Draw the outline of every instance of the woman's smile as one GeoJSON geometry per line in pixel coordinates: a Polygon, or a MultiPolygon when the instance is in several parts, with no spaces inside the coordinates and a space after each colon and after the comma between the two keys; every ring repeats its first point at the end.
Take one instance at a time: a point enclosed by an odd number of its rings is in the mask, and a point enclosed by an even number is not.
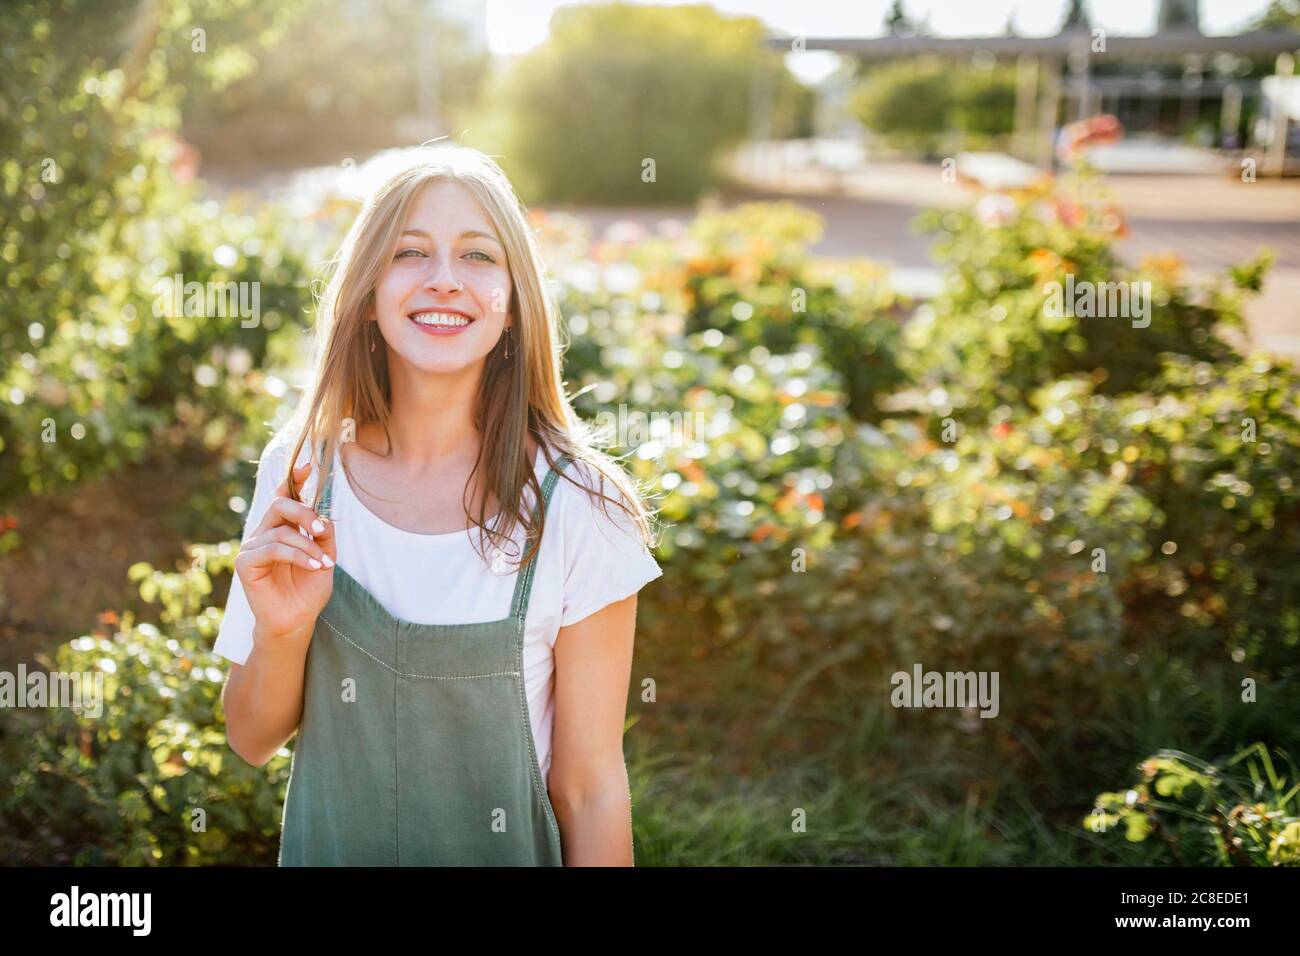
{"type": "Polygon", "coordinates": [[[455,335],[474,325],[475,319],[458,310],[422,310],[410,314],[408,318],[424,333],[437,336],[455,335]]]}

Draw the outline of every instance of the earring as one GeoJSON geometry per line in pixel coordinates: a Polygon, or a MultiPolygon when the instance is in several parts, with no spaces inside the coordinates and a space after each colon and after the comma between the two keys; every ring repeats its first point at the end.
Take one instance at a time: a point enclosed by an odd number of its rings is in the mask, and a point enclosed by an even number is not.
{"type": "Polygon", "coordinates": [[[374,340],[374,330],[373,325],[370,330],[371,345],[370,350],[371,353],[375,352],[376,348],[376,343],[374,340]]]}
{"type": "Polygon", "coordinates": [[[506,337],[505,349],[504,356],[505,360],[509,358],[509,340],[510,328],[511,327],[507,326],[505,331],[506,337]]]}

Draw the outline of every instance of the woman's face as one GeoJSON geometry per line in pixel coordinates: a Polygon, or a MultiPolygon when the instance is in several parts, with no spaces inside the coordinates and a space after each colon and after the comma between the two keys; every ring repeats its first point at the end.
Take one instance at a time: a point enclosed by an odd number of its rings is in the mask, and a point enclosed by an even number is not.
{"type": "Polygon", "coordinates": [[[375,289],[375,315],[381,335],[395,358],[422,372],[449,373],[461,371],[482,361],[497,344],[508,321],[512,284],[501,241],[472,194],[457,182],[443,180],[426,186],[416,200],[375,289]]]}

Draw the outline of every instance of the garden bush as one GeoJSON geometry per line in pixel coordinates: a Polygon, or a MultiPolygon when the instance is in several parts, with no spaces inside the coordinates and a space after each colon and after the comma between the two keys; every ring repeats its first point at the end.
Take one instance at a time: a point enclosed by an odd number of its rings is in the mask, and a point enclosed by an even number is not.
{"type": "Polygon", "coordinates": [[[1140,779],[1126,791],[1098,793],[1094,810],[1082,822],[1091,833],[1104,834],[1121,828],[1130,848],[1119,856],[1127,865],[1232,866],[1276,866],[1300,864],[1300,784],[1296,766],[1283,754],[1289,774],[1279,773],[1267,748],[1258,742],[1216,765],[1177,751],[1161,751],[1140,762],[1140,779]]]}
{"type": "Polygon", "coordinates": [[[1096,176],[1081,169],[1058,183],[1047,179],[1008,195],[990,194],[970,208],[926,211],[917,227],[937,234],[935,254],[948,268],[942,293],[920,309],[907,328],[903,363],[910,381],[920,388],[942,388],[950,396],[955,414],[979,418],[1000,405],[1023,406],[1034,389],[1070,374],[1096,375],[1100,392],[1113,394],[1142,389],[1160,372],[1160,355],[1174,353],[1209,362],[1233,363],[1240,357],[1222,335],[1224,328],[1242,329],[1242,296],[1259,290],[1271,258],[1267,253],[1232,270],[1230,276],[1198,289],[1186,286],[1177,256],[1152,256],[1134,268],[1124,263],[1112,245],[1127,232],[1123,216],[1096,176]],[[1064,292],[1068,283],[1105,290],[1105,283],[1149,283],[1149,314],[1128,317],[1076,315],[1071,307],[1056,315],[1053,282],[1064,292]]]}
{"type": "Polygon", "coordinates": [[[181,572],[165,572],[141,563],[130,570],[143,601],[159,610],[160,624],[106,613],[93,631],[62,645],[45,666],[64,673],[104,674],[104,711],[98,718],[53,708],[28,727],[15,724],[34,715],[20,714],[4,736],[2,773],[9,785],[0,792],[0,820],[4,821],[0,860],[6,864],[89,865],[275,865],[280,817],[289,771],[289,756],[282,754],[256,769],[233,753],[227,743],[219,700],[228,664],[209,649],[219,626],[220,610],[209,605],[213,575],[232,573],[238,541],[192,548],[191,564],[181,572]]]}
{"type": "MultiPolygon", "coordinates": [[[[969,714],[938,714],[926,723],[935,746],[944,734],[984,753],[984,762],[1042,783],[1036,796],[1067,806],[1126,752],[1117,715],[1127,700],[1152,700],[1153,720],[1193,745],[1241,743],[1257,730],[1278,734],[1295,717],[1296,523],[1297,378],[1292,368],[1261,356],[1241,356],[1215,334],[1218,318],[1240,316],[1240,297],[1224,289],[1210,290],[1210,305],[1197,304],[1172,269],[1161,285],[1176,312],[1116,344],[1097,334],[1097,348],[1081,358],[1065,347],[1067,333],[1029,336],[1006,351],[998,324],[965,319],[958,334],[939,324],[905,333],[896,354],[914,378],[869,404],[889,408],[873,422],[856,421],[840,367],[861,353],[834,352],[811,315],[808,322],[737,321],[736,305],[751,305],[729,267],[681,284],[691,295],[672,294],[674,272],[646,244],[638,248],[644,282],[620,275],[621,291],[566,292],[565,311],[579,341],[569,360],[583,416],[612,415],[611,405],[703,411],[711,425],[709,440],[681,450],[654,441],[628,460],[633,473],[659,486],[661,515],[673,525],[659,553],[673,564],[645,613],[647,621],[691,620],[678,635],[701,655],[725,647],[790,707],[820,699],[830,709],[887,692],[887,674],[917,660],[936,670],[999,670],[1008,693],[1001,720],[974,738],[969,714]],[[1254,709],[1227,693],[1246,679],[1258,681],[1269,699],[1254,709]],[[1007,356],[1024,375],[1009,374],[1009,367],[951,358],[957,344],[966,356],[1007,356]],[[1150,666],[1163,648],[1177,663],[1154,677],[1150,666]],[[1193,338],[1174,326],[1188,317],[1205,332],[1193,338]],[[810,573],[791,573],[800,548],[810,573]],[[702,300],[722,304],[689,311],[702,300]]],[[[767,228],[735,228],[760,208],[702,221],[691,238],[739,236],[751,259],[744,291],[760,301],[767,288],[751,275],[797,271],[799,244],[815,232],[774,208],[767,228]]],[[[957,271],[973,276],[978,242],[949,246],[957,271]]],[[[1086,244],[1088,230],[1078,221],[1052,233],[1076,250],[1086,244]]],[[[1123,266],[1096,251],[1091,276],[1108,282],[1123,266]]],[[[1238,270],[1238,293],[1259,287],[1262,264],[1238,270]]],[[[852,332],[865,339],[889,319],[867,311],[852,332]]],[[[677,251],[682,262],[700,253],[690,240],[677,251]]],[[[993,289],[995,306],[1022,291],[993,289]]],[[[791,290],[774,277],[781,302],[791,290]]]]}
{"type": "MultiPolygon", "coordinates": [[[[272,417],[284,390],[265,370],[285,359],[305,315],[311,254],[320,247],[282,211],[241,201],[203,200],[190,155],[176,137],[178,80],[167,71],[165,54],[137,72],[93,54],[56,53],[78,21],[73,10],[43,17],[38,9],[0,24],[8,68],[0,78],[0,137],[13,146],[0,164],[0,245],[6,303],[0,321],[0,507],[26,493],[48,493],[156,456],[192,456],[198,462],[236,463],[254,457],[263,423],[272,417]],[[178,315],[168,285],[178,274],[204,291],[197,299],[184,294],[178,315]],[[215,309],[217,291],[243,294],[244,312],[215,309]]],[[[227,501],[252,473],[238,464],[224,473],[228,484],[207,483],[194,503],[195,524],[229,515],[227,501]]],[[[160,26],[158,45],[188,43],[190,20],[170,14],[160,26]]]]}
{"type": "MultiPolygon", "coordinates": [[[[837,374],[836,390],[843,391],[847,410],[855,420],[878,421],[888,414],[877,402],[906,382],[898,361],[900,319],[909,303],[890,290],[886,270],[865,260],[818,262],[808,250],[822,235],[823,221],[816,213],[790,202],[768,202],[711,210],[693,219],[683,240],[646,237],[625,250],[613,246],[614,266],[635,277],[621,279],[623,286],[635,281],[639,296],[615,295],[610,301],[619,309],[668,315],[681,335],[720,334],[734,344],[716,354],[731,357],[731,365],[744,364],[752,349],[768,355],[789,354],[804,348],[837,374]]],[[[576,337],[565,368],[579,376],[604,370],[601,344],[576,337]]],[[[585,311],[601,304],[582,301],[580,290],[563,287],[566,311],[585,311]]]]}

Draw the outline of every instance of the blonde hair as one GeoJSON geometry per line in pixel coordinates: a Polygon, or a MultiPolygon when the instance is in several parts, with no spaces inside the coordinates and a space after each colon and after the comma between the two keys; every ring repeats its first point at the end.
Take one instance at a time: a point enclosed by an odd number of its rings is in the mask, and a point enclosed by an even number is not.
{"type": "MultiPolygon", "coordinates": [[[[597,447],[595,431],[576,415],[563,388],[559,312],[545,285],[546,269],[523,204],[495,160],[471,147],[449,144],[420,147],[413,160],[388,177],[367,200],[328,267],[328,280],[318,300],[314,379],[285,431],[298,435],[286,462],[289,496],[302,501],[292,473],[304,444],[313,448],[314,474],[322,473],[321,462],[331,462],[349,420],[353,430],[372,423],[382,426],[391,453],[391,397],[386,348],[370,349],[378,333],[365,318],[374,303],[375,289],[417,196],[430,184],[448,179],[462,185],[475,197],[504,245],[512,286],[510,312],[512,331],[488,353],[475,410],[475,423],[483,440],[466,488],[467,493],[480,469],[502,509],[496,530],[486,527],[487,495],[481,496],[479,514],[465,516],[492,540],[498,554],[521,522],[532,545],[519,560],[520,570],[531,560],[540,544],[546,513],[539,508],[535,529],[531,517],[520,518],[524,487],[532,488],[533,502],[541,502],[540,486],[527,451],[526,435],[531,434],[552,466],[550,447],[574,461],[560,476],[599,500],[617,504],[633,521],[645,545],[654,546],[654,532],[639,490],[618,462],[597,447]],[[599,476],[599,491],[571,479],[568,474],[585,466],[587,481],[599,476]],[[608,480],[621,501],[602,494],[608,480]],[[513,340],[509,359],[502,355],[508,339],[513,340]]],[[[312,507],[320,508],[325,483],[318,480],[312,507]]]]}

